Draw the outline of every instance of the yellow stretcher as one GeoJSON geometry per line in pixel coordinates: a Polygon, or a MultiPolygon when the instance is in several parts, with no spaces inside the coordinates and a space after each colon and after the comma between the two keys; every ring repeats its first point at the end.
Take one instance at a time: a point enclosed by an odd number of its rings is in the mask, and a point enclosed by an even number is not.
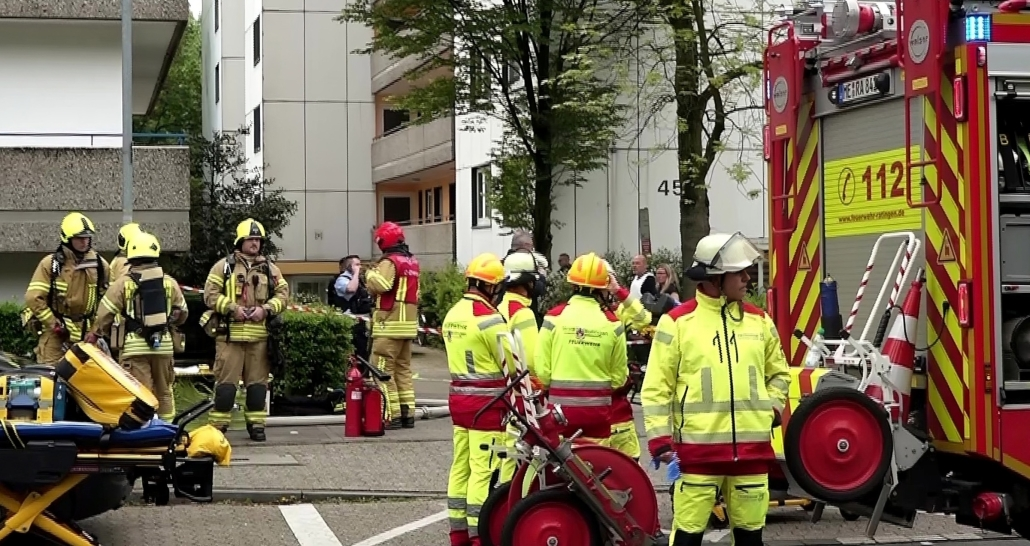
{"type": "Polygon", "coordinates": [[[71,521],[63,520],[48,511],[48,507],[73,490],[89,476],[97,474],[125,474],[131,482],[141,479],[146,502],[162,505],[169,503],[171,494],[197,502],[210,502],[212,498],[214,460],[210,457],[188,458],[185,454],[186,425],[210,409],[214,403],[205,400],[181,414],[170,424],[155,420],[136,430],[108,430],[96,423],[67,421],[47,423],[0,421],[0,505],[4,510],[0,541],[15,533],[41,532],[61,544],[72,546],[98,546],[99,542],[71,521]]]}

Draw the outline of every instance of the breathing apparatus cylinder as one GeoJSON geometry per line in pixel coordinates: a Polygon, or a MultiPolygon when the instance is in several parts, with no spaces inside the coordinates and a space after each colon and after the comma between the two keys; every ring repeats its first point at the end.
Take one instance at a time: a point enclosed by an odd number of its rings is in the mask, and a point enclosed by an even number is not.
{"type": "Polygon", "coordinates": [[[843,330],[843,322],[840,313],[838,296],[837,283],[832,277],[827,276],[820,284],[820,299],[822,328],[825,339],[832,340],[839,340],[841,331],[843,330]]]}
{"type": "Polygon", "coordinates": [[[364,382],[361,372],[353,361],[348,371],[345,392],[346,401],[345,412],[345,437],[362,437],[364,402],[363,398],[364,382]]]}

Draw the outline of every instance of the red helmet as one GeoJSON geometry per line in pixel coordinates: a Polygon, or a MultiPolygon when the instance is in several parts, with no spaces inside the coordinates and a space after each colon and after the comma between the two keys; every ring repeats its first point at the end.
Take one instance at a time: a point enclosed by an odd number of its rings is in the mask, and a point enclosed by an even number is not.
{"type": "Polygon", "coordinates": [[[384,222],[376,228],[374,235],[375,241],[381,251],[395,246],[404,241],[404,234],[402,228],[397,224],[393,222],[384,222]]]}

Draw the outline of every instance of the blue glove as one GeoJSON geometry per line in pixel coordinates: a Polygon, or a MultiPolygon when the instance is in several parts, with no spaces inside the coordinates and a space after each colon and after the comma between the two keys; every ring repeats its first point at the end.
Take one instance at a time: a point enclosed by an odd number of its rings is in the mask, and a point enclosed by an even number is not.
{"type": "MultiPolygon", "coordinates": [[[[680,462],[677,454],[673,453],[672,461],[667,466],[667,478],[670,482],[674,482],[679,479],[681,475],[680,466],[680,462]]],[[[652,466],[656,471],[660,466],[662,462],[656,458],[651,461],[652,466]]]]}

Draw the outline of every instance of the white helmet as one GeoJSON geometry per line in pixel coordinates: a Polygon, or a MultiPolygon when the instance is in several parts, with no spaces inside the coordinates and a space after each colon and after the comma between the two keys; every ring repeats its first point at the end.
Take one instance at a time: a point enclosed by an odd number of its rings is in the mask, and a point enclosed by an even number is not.
{"type": "Polygon", "coordinates": [[[692,268],[699,273],[703,266],[705,276],[736,272],[746,269],[755,263],[760,257],[762,253],[742,234],[738,232],[732,235],[720,233],[712,234],[701,239],[697,246],[693,257],[695,261],[692,268]]]}
{"type": "Polygon", "coordinates": [[[526,252],[514,252],[506,257],[503,262],[507,275],[507,282],[511,284],[517,284],[533,279],[538,270],[537,264],[533,254],[526,252]]]}

